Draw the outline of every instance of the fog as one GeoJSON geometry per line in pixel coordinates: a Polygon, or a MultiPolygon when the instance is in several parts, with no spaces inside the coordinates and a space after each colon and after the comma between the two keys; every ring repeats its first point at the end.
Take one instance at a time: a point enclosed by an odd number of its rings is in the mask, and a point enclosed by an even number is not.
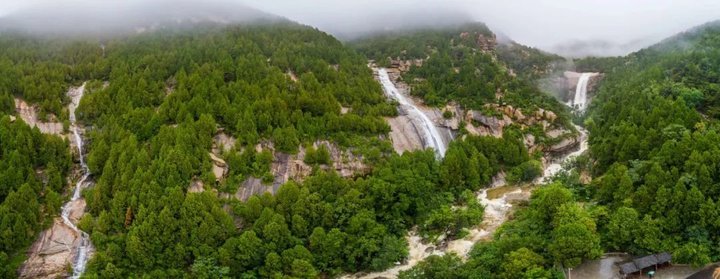
{"type": "Polygon", "coordinates": [[[62,23],[71,22],[62,27],[118,27],[127,22],[151,22],[161,15],[171,15],[175,17],[202,16],[214,18],[219,21],[224,21],[257,16],[259,13],[240,13],[242,5],[248,6],[310,25],[331,33],[342,39],[351,39],[378,30],[390,30],[421,26],[436,26],[470,20],[486,22],[494,31],[521,43],[565,55],[577,56],[588,55],[622,55],[649,45],[669,36],[705,22],[720,19],[720,1],[710,0],[678,1],[674,0],[590,0],[586,1],[568,0],[395,0],[391,1],[369,0],[358,1],[316,0],[214,0],[209,5],[208,1],[192,0],[173,1],[165,0],[0,0],[0,15],[10,17],[38,30],[56,28],[62,23]],[[28,11],[52,11],[52,13],[28,13],[28,11]],[[89,21],[101,21],[88,25],[89,21]],[[72,16],[74,20],[63,20],[72,16]]]}
{"type": "Polygon", "coordinates": [[[277,19],[277,17],[245,5],[237,1],[225,0],[161,0],[56,0],[52,1],[42,0],[0,0],[0,14],[5,14],[0,20],[0,30],[4,29],[28,31],[32,33],[60,35],[71,34],[112,34],[116,32],[141,31],[171,24],[182,24],[207,21],[225,23],[251,21],[262,19],[277,19]]]}

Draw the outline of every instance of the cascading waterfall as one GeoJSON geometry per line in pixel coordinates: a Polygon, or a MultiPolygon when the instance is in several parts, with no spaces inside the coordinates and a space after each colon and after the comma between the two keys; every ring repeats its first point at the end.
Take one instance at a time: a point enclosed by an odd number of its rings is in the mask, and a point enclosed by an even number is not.
{"type": "Polygon", "coordinates": [[[69,119],[77,147],[81,168],[82,176],[75,186],[71,200],[63,206],[61,215],[64,224],[80,235],[80,241],[76,252],[76,258],[72,261],[73,271],[71,278],[79,278],[84,271],[88,260],[88,252],[92,247],[88,234],[82,231],[69,219],[72,212],[72,204],[80,199],[81,192],[90,174],[89,169],[85,162],[83,151],[83,140],[80,134],[80,130],[76,123],[75,111],[84,93],[85,83],[80,87],[72,90],[76,90],[69,92],[71,98],[71,102],[69,106],[69,119]]]}
{"type": "MultiPolygon", "coordinates": [[[[353,274],[340,277],[345,279],[356,278],[365,279],[380,278],[396,278],[401,271],[410,269],[421,261],[432,255],[443,255],[451,251],[462,257],[466,257],[475,243],[483,238],[490,237],[507,219],[512,207],[511,203],[508,199],[508,195],[523,192],[519,189],[505,194],[497,198],[489,199],[487,189],[483,189],[478,196],[478,200],[485,208],[484,227],[472,229],[466,238],[449,241],[444,248],[438,248],[431,244],[424,244],[421,237],[415,232],[411,232],[406,238],[409,243],[409,256],[407,262],[381,272],[353,274]]],[[[377,73],[386,93],[398,101],[400,105],[408,107],[408,113],[414,121],[419,120],[425,133],[424,137],[430,137],[425,139],[426,143],[440,143],[440,148],[435,150],[442,150],[443,154],[445,149],[434,125],[411,101],[400,93],[390,80],[386,70],[380,68],[377,73]]],[[[562,164],[580,155],[588,149],[587,134],[586,130],[579,126],[575,126],[580,133],[580,145],[578,150],[567,154],[559,158],[547,166],[542,177],[535,181],[536,185],[542,183],[553,176],[562,169],[562,164]]],[[[575,111],[583,111],[587,103],[587,88],[590,78],[594,73],[583,74],[577,85],[575,100],[568,106],[574,106],[575,111]]],[[[500,183],[497,187],[504,186],[504,183],[500,183]]],[[[437,148],[432,145],[427,147],[437,148]]]]}
{"type": "Polygon", "coordinates": [[[579,78],[577,86],[576,85],[576,90],[572,105],[576,110],[580,111],[584,111],[586,107],[587,103],[587,87],[590,79],[595,73],[582,73],[579,78]]]}
{"type": "Polygon", "coordinates": [[[378,71],[378,76],[381,84],[386,94],[398,101],[401,106],[406,109],[408,115],[419,130],[425,146],[425,148],[433,148],[439,157],[444,157],[446,151],[446,147],[441,136],[439,131],[436,126],[425,113],[424,113],[416,106],[412,100],[402,95],[392,82],[385,68],[380,68],[378,71]]]}
{"type": "MultiPolygon", "coordinates": [[[[535,183],[542,183],[562,170],[562,164],[582,154],[589,148],[587,132],[582,126],[574,125],[580,134],[580,144],[578,150],[569,153],[548,165],[545,169],[542,177],[538,178],[535,183]]],[[[588,101],[587,92],[589,81],[592,76],[596,75],[596,73],[582,73],[576,86],[576,92],[572,102],[572,107],[575,112],[582,112],[586,109],[588,101]]]]}

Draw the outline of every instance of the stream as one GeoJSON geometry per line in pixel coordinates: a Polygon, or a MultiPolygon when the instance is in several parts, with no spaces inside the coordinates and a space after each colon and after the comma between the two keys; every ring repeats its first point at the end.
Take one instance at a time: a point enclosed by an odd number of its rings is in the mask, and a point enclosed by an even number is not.
{"type": "MultiPolygon", "coordinates": [[[[493,188],[506,186],[504,180],[501,176],[497,181],[493,181],[492,187],[479,191],[477,197],[479,201],[485,208],[484,220],[480,225],[470,229],[468,234],[465,238],[448,241],[445,246],[438,247],[433,243],[425,243],[415,230],[410,231],[406,237],[409,247],[409,254],[407,260],[389,269],[379,272],[350,274],[340,277],[346,279],[397,278],[401,271],[408,270],[431,255],[443,255],[451,252],[455,253],[463,259],[467,259],[468,255],[475,243],[490,239],[495,231],[506,221],[512,208],[511,200],[526,199],[531,195],[519,188],[505,193],[498,197],[492,199],[488,198],[488,190],[493,188]]],[[[414,121],[419,121],[426,147],[434,148],[439,154],[444,154],[445,148],[434,125],[427,116],[418,109],[411,100],[400,93],[389,78],[386,69],[378,69],[378,75],[379,79],[386,93],[408,109],[408,113],[414,121]]],[[[579,142],[577,150],[549,160],[544,167],[543,175],[534,181],[534,184],[540,185],[548,182],[556,174],[561,171],[564,164],[588,150],[588,132],[582,127],[575,125],[579,133],[579,142]]],[[[568,105],[579,111],[585,110],[587,104],[587,88],[590,77],[597,73],[583,73],[578,82],[574,99],[568,105]]]]}
{"type": "MultiPolygon", "coordinates": [[[[84,188],[88,186],[86,182],[90,175],[90,171],[85,161],[83,150],[83,141],[81,133],[82,131],[76,123],[75,111],[85,91],[85,82],[81,87],[70,89],[68,94],[71,98],[71,102],[69,105],[69,118],[74,139],[77,146],[82,174],[81,178],[76,183],[72,197],[62,208],[62,212],[61,216],[64,224],[80,235],[80,241],[76,249],[76,257],[72,261],[73,275],[69,278],[79,278],[85,270],[88,259],[88,255],[92,249],[92,245],[89,239],[89,235],[78,228],[70,219],[73,210],[77,209],[74,205],[81,200],[81,193],[84,188]]],[[[81,206],[80,210],[84,210],[81,206]]]]}
{"type": "Polygon", "coordinates": [[[440,133],[434,122],[424,113],[418,108],[412,99],[405,96],[400,92],[391,80],[387,71],[384,67],[377,70],[379,80],[386,94],[398,102],[402,110],[406,112],[411,120],[422,140],[425,148],[431,148],[435,151],[437,156],[440,158],[444,157],[446,150],[446,146],[440,133]]]}

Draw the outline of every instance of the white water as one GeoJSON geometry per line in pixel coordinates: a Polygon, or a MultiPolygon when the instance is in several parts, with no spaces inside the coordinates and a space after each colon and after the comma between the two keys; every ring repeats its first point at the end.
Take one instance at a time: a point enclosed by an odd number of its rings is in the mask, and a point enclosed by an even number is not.
{"type": "MultiPolygon", "coordinates": [[[[575,128],[580,132],[580,144],[579,149],[566,155],[557,160],[553,160],[545,169],[542,177],[537,179],[536,183],[548,182],[555,174],[562,170],[562,165],[567,162],[575,158],[585,152],[589,148],[587,132],[583,127],[575,125],[575,128]]],[[[592,76],[599,75],[596,73],[581,73],[581,74],[576,87],[576,92],[571,105],[569,104],[576,112],[582,112],[586,109],[588,101],[587,94],[589,80],[592,76]]]]}
{"type": "Polygon", "coordinates": [[[546,166],[542,176],[535,181],[536,184],[540,184],[548,181],[556,174],[562,170],[563,164],[570,161],[583,153],[588,150],[589,146],[587,136],[587,131],[582,127],[575,125],[575,128],[579,131],[580,135],[580,142],[579,147],[577,150],[567,154],[566,155],[551,162],[546,166]]]}
{"type": "Polygon", "coordinates": [[[594,73],[582,73],[579,78],[572,104],[574,108],[579,111],[583,111],[586,107],[587,103],[587,87],[591,76],[597,75],[594,73]]]}
{"type": "Polygon", "coordinates": [[[391,81],[386,69],[382,68],[377,70],[380,82],[386,94],[398,101],[400,105],[407,111],[408,115],[413,123],[418,129],[423,140],[425,148],[433,148],[440,158],[444,157],[446,150],[446,146],[435,124],[431,121],[429,117],[418,108],[413,101],[402,94],[391,81]]]}
{"type": "MultiPolygon", "coordinates": [[[[409,244],[409,256],[407,262],[398,265],[385,271],[366,274],[355,274],[343,276],[342,278],[374,279],[379,277],[383,278],[397,278],[400,272],[411,268],[426,258],[432,255],[443,255],[449,252],[454,252],[463,258],[467,257],[474,244],[480,241],[492,236],[496,229],[506,221],[512,205],[508,199],[509,195],[523,193],[521,189],[514,190],[495,199],[488,199],[487,188],[478,193],[478,199],[485,209],[482,225],[472,229],[466,238],[449,241],[445,249],[437,249],[436,245],[423,243],[421,238],[416,231],[410,232],[406,238],[409,244]]],[[[538,184],[545,182],[561,170],[563,164],[585,152],[588,148],[587,131],[583,128],[576,125],[576,129],[580,132],[580,145],[578,149],[555,160],[546,166],[542,177],[535,181],[538,184]]],[[[572,104],[567,105],[574,106],[575,111],[583,111],[587,103],[587,87],[589,78],[596,73],[583,73],[576,89],[576,97],[572,104]]],[[[401,95],[390,81],[387,73],[383,68],[378,71],[381,82],[387,93],[404,105],[407,99],[401,95]]],[[[504,187],[504,180],[502,176],[498,176],[498,180],[494,180],[492,187],[504,187]]]]}
{"type": "Polygon", "coordinates": [[[84,93],[85,83],[81,87],[72,89],[67,93],[71,98],[71,102],[69,106],[69,117],[73,134],[78,151],[80,161],[82,176],[75,186],[71,200],[63,206],[61,215],[64,224],[80,235],[80,242],[77,248],[76,257],[73,261],[73,275],[69,278],[79,278],[84,271],[88,260],[88,253],[92,248],[88,234],[80,230],[70,219],[73,208],[73,204],[81,198],[81,192],[90,174],[89,169],[84,160],[83,147],[83,140],[80,134],[80,130],[76,123],[75,111],[84,93]]]}

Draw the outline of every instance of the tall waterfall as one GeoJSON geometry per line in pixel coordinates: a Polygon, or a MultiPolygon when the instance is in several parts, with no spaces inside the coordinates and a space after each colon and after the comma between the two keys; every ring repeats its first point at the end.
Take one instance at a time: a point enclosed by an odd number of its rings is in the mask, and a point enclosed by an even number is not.
{"type": "Polygon", "coordinates": [[[425,113],[424,113],[415,105],[413,101],[402,94],[400,92],[391,81],[386,69],[382,68],[378,70],[379,79],[386,94],[399,102],[400,106],[406,109],[408,115],[413,123],[418,129],[422,138],[425,148],[433,148],[439,157],[444,157],[446,151],[446,147],[441,136],[439,131],[436,126],[425,113]]]}
{"type": "MultiPolygon", "coordinates": [[[[535,181],[537,183],[541,183],[553,177],[557,173],[562,170],[562,164],[582,154],[589,148],[587,132],[582,126],[574,125],[580,134],[580,143],[578,149],[561,157],[547,165],[542,176],[535,181]]],[[[584,111],[587,106],[588,101],[587,92],[589,80],[592,76],[597,75],[597,73],[582,73],[576,86],[576,92],[572,103],[573,111],[580,112],[584,111]]]]}
{"type": "Polygon", "coordinates": [[[595,73],[582,73],[578,81],[574,98],[572,103],[574,108],[579,111],[584,111],[587,105],[587,87],[590,79],[595,73]]]}
{"type": "Polygon", "coordinates": [[[72,205],[80,199],[81,192],[90,174],[89,169],[85,161],[83,150],[83,141],[79,128],[76,123],[75,111],[79,104],[80,100],[84,94],[85,84],[80,87],[73,89],[67,94],[71,97],[71,102],[69,106],[69,118],[74,138],[76,143],[80,161],[82,176],[75,186],[71,200],[63,206],[61,215],[64,224],[80,235],[80,242],[77,248],[76,257],[72,262],[73,272],[72,278],[79,278],[84,271],[88,260],[88,253],[92,246],[88,234],[80,230],[70,219],[71,214],[73,209],[72,205]]]}

